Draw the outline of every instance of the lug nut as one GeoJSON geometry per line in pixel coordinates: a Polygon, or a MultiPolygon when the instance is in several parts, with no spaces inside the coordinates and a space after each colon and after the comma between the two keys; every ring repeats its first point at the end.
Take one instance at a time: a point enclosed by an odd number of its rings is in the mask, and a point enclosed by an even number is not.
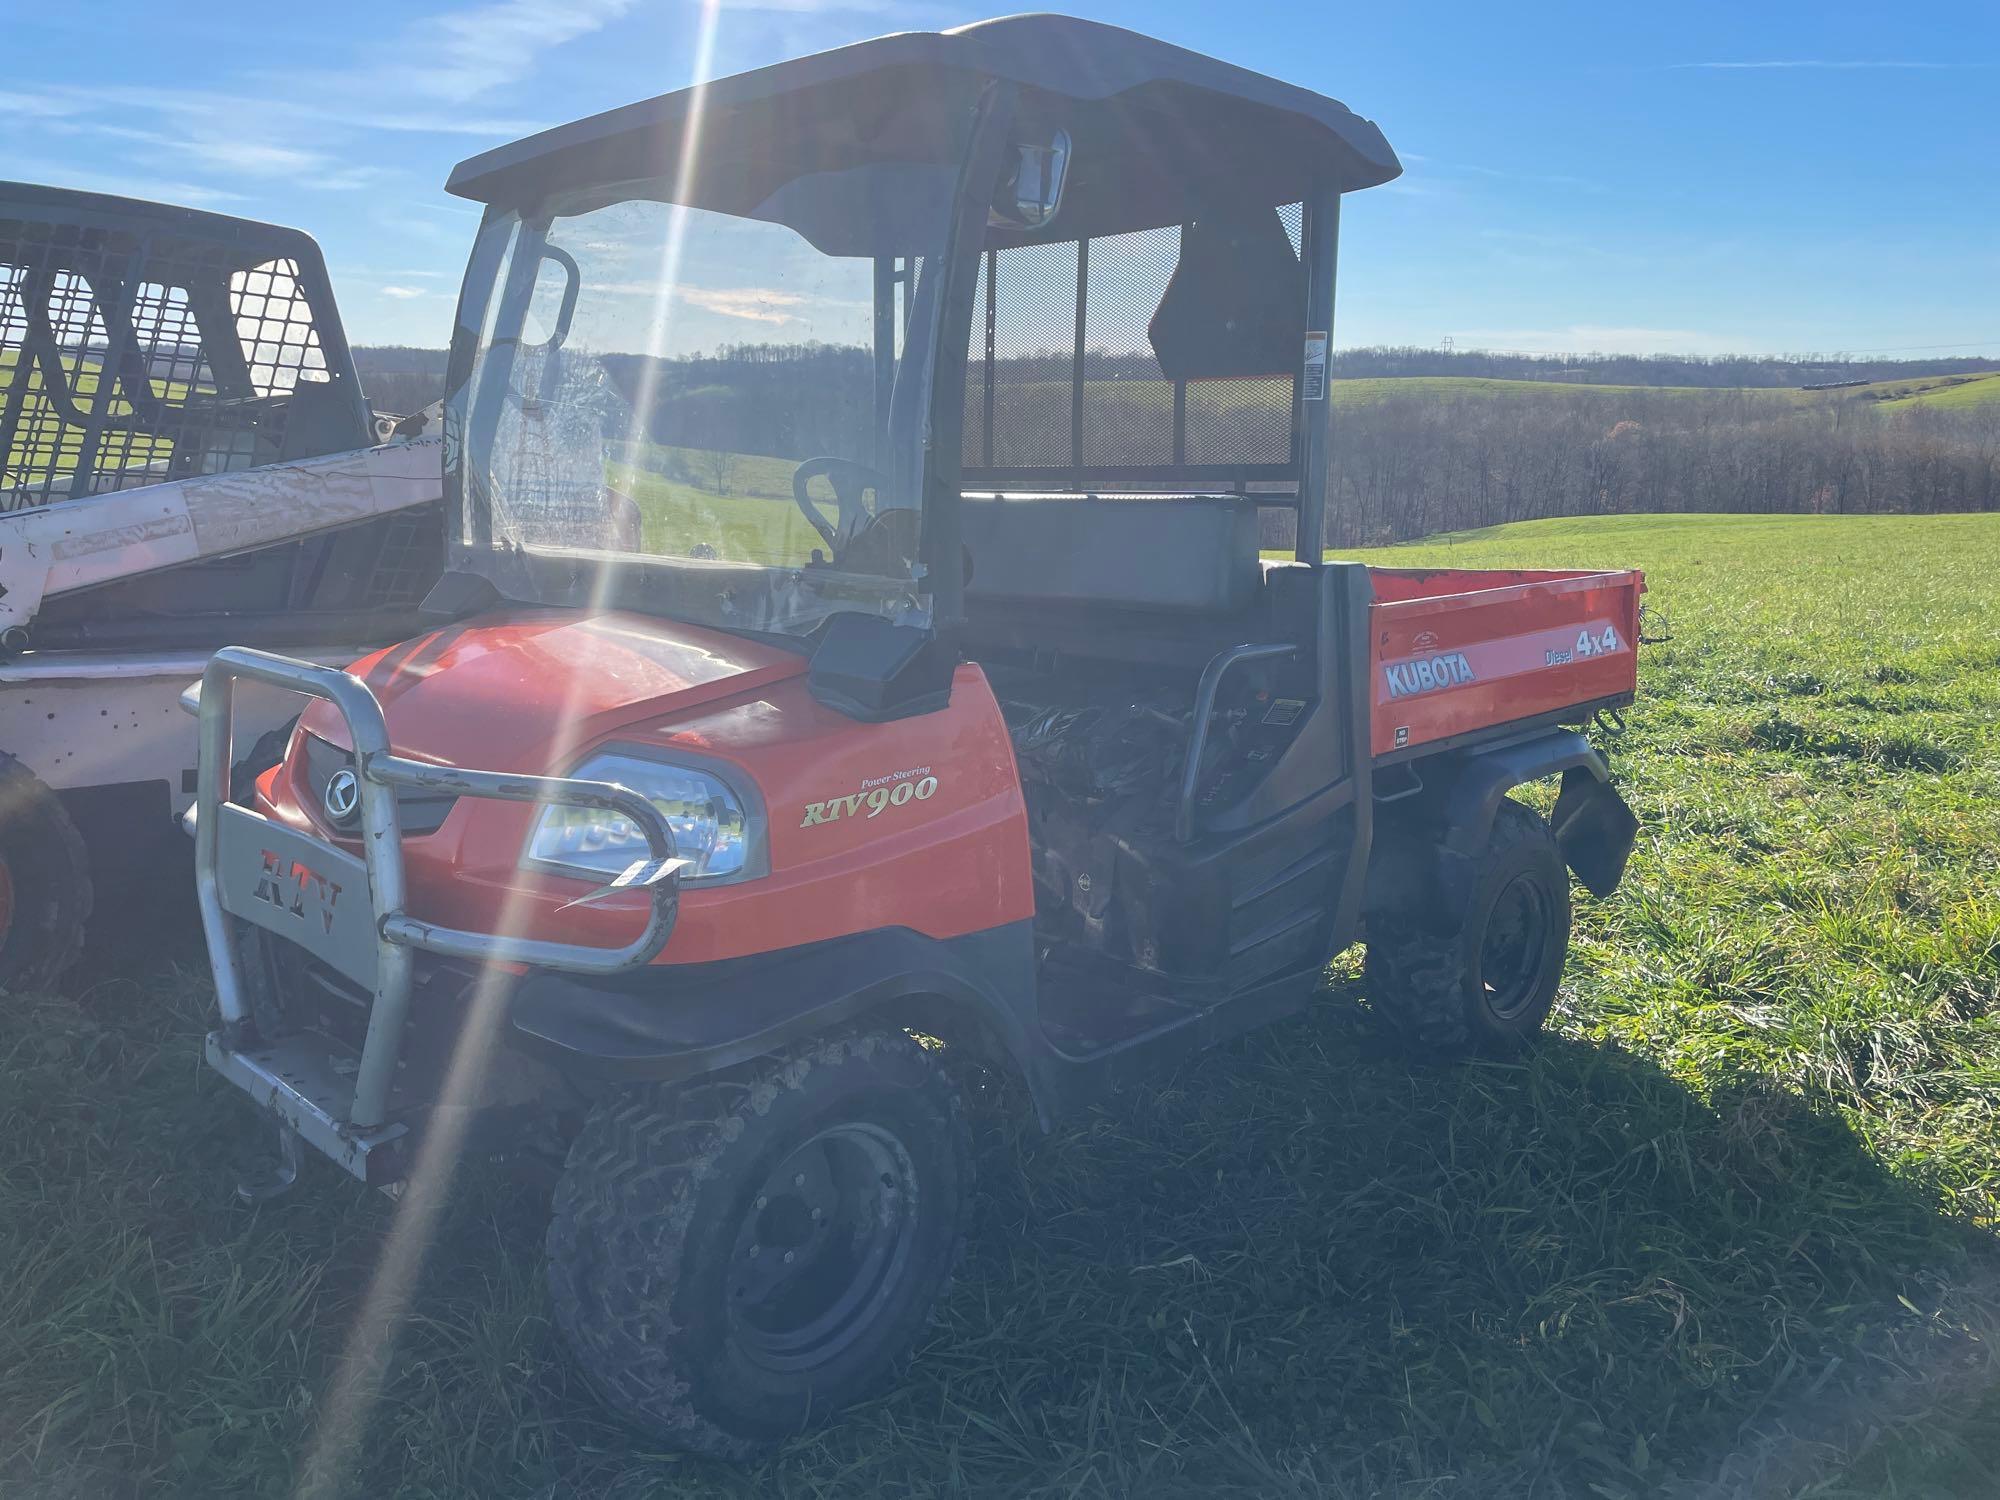
{"type": "Polygon", "coordinates": [[[795,1175],[793,1181],[795,1187],[804,1187],[806,1180],[805,1174],[801,1172],[795,1175]]]}

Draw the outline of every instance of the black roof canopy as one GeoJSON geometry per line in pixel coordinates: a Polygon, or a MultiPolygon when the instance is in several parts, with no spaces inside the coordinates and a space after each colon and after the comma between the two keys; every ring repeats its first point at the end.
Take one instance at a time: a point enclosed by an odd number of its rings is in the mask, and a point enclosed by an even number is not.
{"type": "Polygon", "coordinates": [[[675,200],[752,216],[774,188],[801,172],[833,171],[870,161],[945,162],[957,133],[949,122],[983,80],[1009,81],[1022,88],[1023,108],[1069,129],[1076,145],[1063,209],[1046,238],[1069,239],[1183,222],[1224,194],[1231,202],[1295,202],[1315,176],[1343,191],[1377,185],[1400,175],[1401,165],[1377,126],[1323,95],[1120,28],[1070,17],[1026,14],[943,31],[896,34],[765,67],[591,116],[470,158],[452,171],[447,191],[476,201],[521,205],[561,188],[671,177],[675,200]],[[684,151],[695,160],[690,183],[678,181],[684,151]],[[686,139],[691,123],[699,130],[691,153],[686,139]]]}

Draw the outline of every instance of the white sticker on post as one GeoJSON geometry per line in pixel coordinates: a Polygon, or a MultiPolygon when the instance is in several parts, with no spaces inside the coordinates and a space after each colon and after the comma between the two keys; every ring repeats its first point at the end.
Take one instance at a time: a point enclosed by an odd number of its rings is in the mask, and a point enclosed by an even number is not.
{"type": "Polygon", "coordinates": [[[1304,336],[1303,377],[1301,387],[1301,399],[1307,401],[1325,400],[1326,390],[1329,335],[1326,331],[1307,331],[1304,336]]]}

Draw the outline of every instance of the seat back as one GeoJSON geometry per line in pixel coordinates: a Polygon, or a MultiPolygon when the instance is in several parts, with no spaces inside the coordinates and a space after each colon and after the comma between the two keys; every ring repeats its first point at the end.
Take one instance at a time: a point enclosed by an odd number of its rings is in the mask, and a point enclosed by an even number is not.
{"type": "Polygon", "coordinates": [[[1226,616],[1248,609],[1261,585],[1257,507],[1249,500],[1221,496],[1127,499],[1067,496],[965,497],[961,512],[962,539],[972,562],[967,604],[1118,608],[1183,615],[1226,616]]]}

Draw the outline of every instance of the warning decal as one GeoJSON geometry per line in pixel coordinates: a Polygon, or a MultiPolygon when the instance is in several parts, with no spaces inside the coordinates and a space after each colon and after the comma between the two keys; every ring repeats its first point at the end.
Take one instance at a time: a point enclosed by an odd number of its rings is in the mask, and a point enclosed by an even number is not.
{"type": "Polygon", "coordinates": [[[1325,400],[1329,343],[1329,334],[1325,331],[1307,331],[1304,336],[1304,354],[1300,395],[1305,402],[1325,400]]]}

